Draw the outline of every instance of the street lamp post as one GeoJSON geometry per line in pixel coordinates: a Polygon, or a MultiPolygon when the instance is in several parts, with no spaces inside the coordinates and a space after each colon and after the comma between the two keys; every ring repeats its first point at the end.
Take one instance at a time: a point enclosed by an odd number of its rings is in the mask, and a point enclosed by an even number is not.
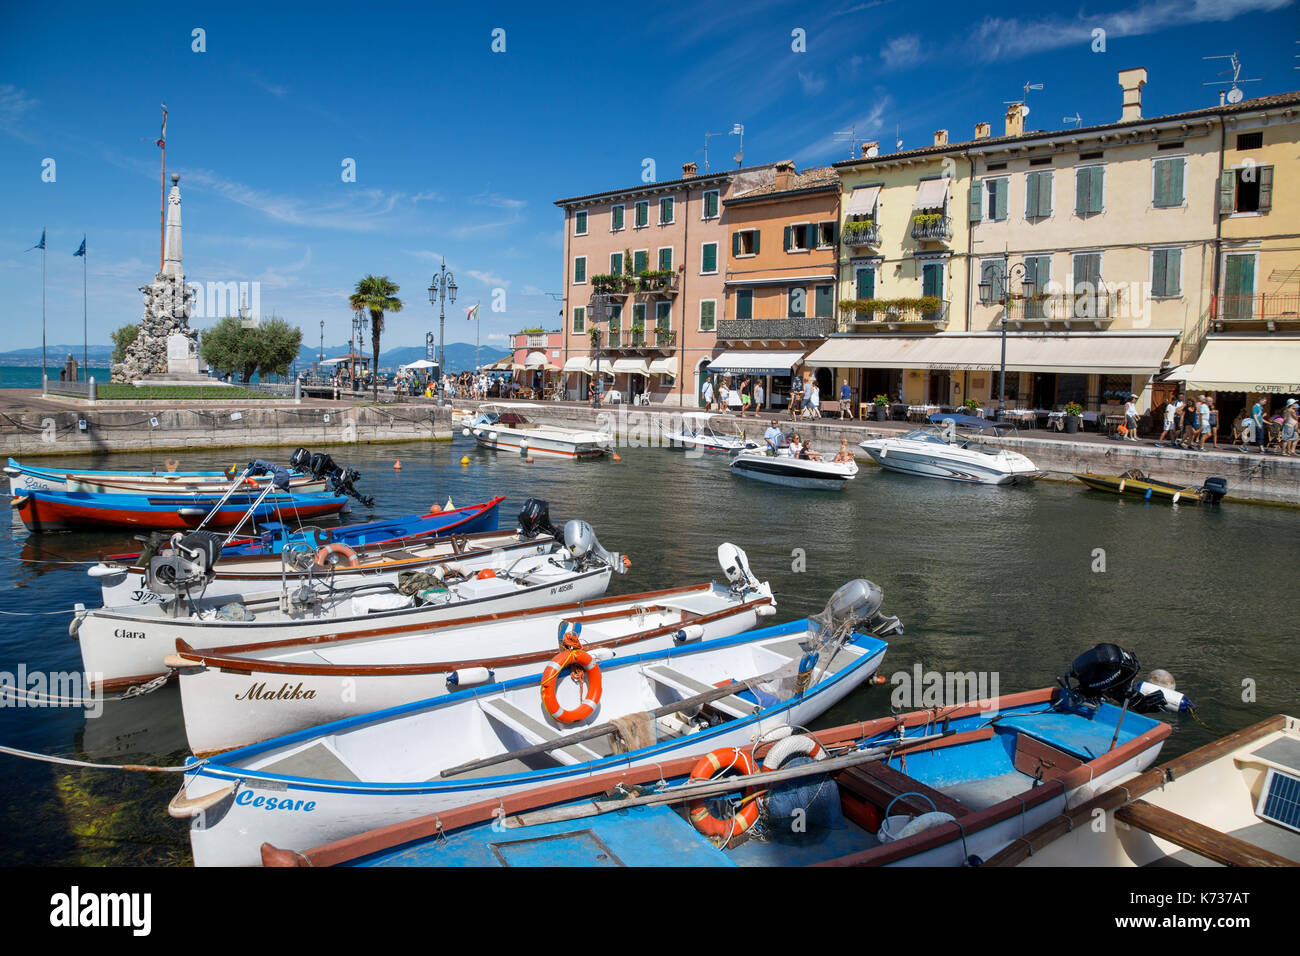
{"type": "Polygon", "coordinates": [[[318,373],[323,363],[324,359],[323,348],[323,335],[325,323],[323,319],[320,322],[320,349],[318,361],[318,373]]]}
{"type": "Polygon", "coordinates": [[[457,288],[453,274],[447,271],[444,258],[441,265],[439,274],[434,276],[429,291],[430,302],[439,306],[440,312],[439,355],[438,361],[440,377],[445,373],[445,304],[448,299],[454,304],[456,298],[457,288]]]}
{"type": "Polygon", "coordinates": [[[991,264],[985,267],[978,285],[980,303],[985,306],[995,304],[1001,307],[1001,352],[999,394],[995,420],[1002,419],[1005,396],[1005,384],[1008,302],[1020,299],[1029,299],[1037,292],[1035,277],[1030,276],[1026,262],[1018,263],[1014,266],[1008,266],[1008,254],[1004,249],[1001,276],[994,276],[991,264]],[[1008,293],[1010,282],[1018,274],[1022,281],[1022,295],[1008,293]],[[995,291],[992,284],[996,277],[998,287],[995,291]]]}
{"type": "Polygon", "coordinates": [[[599,408],[603,401],[603,377],[601,373],[600,361],[602,350],[600,344],[600,324],[604,319],[608,310],[609,293],[597,293],[592,295],[589,305],[596,334],[593,344],[595,349],[596,361],[595,367],[596,377],[596,386],[592,404],[592,408],[599,408]]]}

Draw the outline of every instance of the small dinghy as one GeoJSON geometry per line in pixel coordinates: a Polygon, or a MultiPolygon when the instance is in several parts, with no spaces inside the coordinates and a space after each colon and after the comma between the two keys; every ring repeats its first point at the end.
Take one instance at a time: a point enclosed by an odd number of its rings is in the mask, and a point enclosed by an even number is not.
{"type": "MultiPolygon", "coordinates": [[[[1071,801],[1151,765],[1170,732],[1169,725],[1136,713],[1095,685],[1073,689],[1046,689],[870,720],[812,733],[794,731],[790,725],[772,725],[755,743],[723,748],[706,742],[654,765],[615,768],[587,779],[558,781],[500,797],[473,794],[459,806],[312,847],[284,840],[262,847],[263,864],[287,866],[591,866],[756,867],[816,865],[887,866],[973,866],[1017,840],[1024,830],[1060,814],[1071,801]]],[[[1074,831],[1090,836],[1085,820],[1074,831]]]]}
{"type": "Polygon", "coordinates": [[[525,416],[524,410],[543,407],[526,403],[513,403],[507,405],[485,404],[463,432],[467,437],[472,435],[480,446],[491,449],[502,449],[516,451],[523,455],[538,454],[572,458],[593,458],[603,456],[613,445],[613,438],[608,432],[535,424],[525,416]]]}
{"type": "Polygon", "coordinates": [[[1227,493],[1227,481],[1219,477],[1207,478],[1201,487],[1180,485],[1153,478],[1134,468],[1120,475],[1105,475],[1089,473],[1077,473],[1073,476],[1091,489],[1148,500],[1162,501],[1174,504],[1220,503],[1227,493]]]}
{"type": "Polygon", "coordinates": [[[854,461],[840,463],[792,457],[787,447],[774,452],[770,450],[746,451],[735,456],[730,467],[731,472],[738,476],[793,488],[839,490],[856,477],[859,468],[854,461]]]}
{"type": "MultiPolygon", "coordinates": [[[[476,573],[441,565],[403,585],[381,584],[335,589],[326,580],[248,595],[241,600],[218,596],[193,599],[181,593],[164,602],[88,610],[79,604],[68,630],[79,640],[84,668],[93,687],[107,689],[143,683],[170,673],[163,660],[183,641],[191,647],[214,648],[340,635],[393,634],[416,631],[450,619],[589,600],[605,594],[612,574],[626,570],[627,559],[604,549],[587,523],[572,520],[565,525],[563,547],[542,555],[498,559],[476,573]]],[[[211,538],[183,543],[198,564],[216,565],[215,544],[211,538]]]]}
{"type": "Polygon", "coordinates": [[[708,452],[729,453],[744,450],[756,450],[761,447],[760,443],[748,439],[741,433],[730,435],[719,432],[711,426],[710,420],[719,417],[713,413],[689,411],[681,414],[682,426],[667,436],[671,447],[708,452]]]}
{"type": "Polygon", "coordinates": [[[285,641],[266,646],[194,649],[182,643],[166,663],[178,673],[189,747],[198,756],[215,753],[328,722],[476,686],[540,673],[558,652],[577,643],[603,667],[615,659],[723,637],[750,630],[776,611],[769,586],[754,579],[743,551],[725,543],[718,549],[730,582],[603,598],[578,604],[452,620],[419,632],[285,641]]]}
{"type": "Polygon", "coordinates": [[[191,764],[168,812],[191,821],[191,842],[196,866],[258,864],[262,842],[304,848],[477,800],[494,799],[540,785],[584,782],[593,775],[618,767],[653,767],[689,751],[753,744],[778,725],[805,725],[853,691],[876,671],[888,645],[879,637],[901,629],[897,620],[880,613],[881,591],[862,580],[841,588],[822,616],[599,664],[579,648],[542,673],[327,724],[191,764]],[[563,672],[571,669],[582,678],[579,691],[563,672]]]}

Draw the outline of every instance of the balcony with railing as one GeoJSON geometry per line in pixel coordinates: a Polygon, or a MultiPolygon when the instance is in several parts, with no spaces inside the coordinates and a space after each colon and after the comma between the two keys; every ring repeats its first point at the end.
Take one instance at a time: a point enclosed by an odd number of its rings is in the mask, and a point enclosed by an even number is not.
{"type": "Polygon", "coordinates": [[[840,332],[903,331],[943,331],[947,326],[950,302],[933,297],[925,297],[921,299],[883,300],[859,300],[856,304],[841,303],[840,332]]]}
{"type": "Polygon", "coordinates": [[[1040,323],[1046,326],[1059,325],[1067,329],[1073,325],[1090,325],[1096,328],[1106,328],[1120,312],[1121,298],[1119,291],[1096,291],[1049,294],[1027,297],[1018,297],[1007,303],[1007,322],[1019,329],[1026,323],[1040,323]]]}
{"type": "Polygon", "coordinates": [[[841,232],[841,236],[844,244],[853,247],[875,247],[880,245],[880,228],[878,223],[867,221],[851,221],[845,223],[841,232]]]}
{"type": "Polygon", "coordinates": [[[913,217],[911,232],[912,238],[917,241],[926,242],[949,243],[952,238],[952,218],[937,214],[918,214],[913,217]]]}
{"type": "Polygon", "coordinates": [[[1259,294],[1246,296],[1213,296],[1211,313],[1218,329],[1263,326],[1269,331],[1275,331],[1279,328],[1295,331],[1300,330],[1300,294],[1259,294]]]}
{"type": "Polygon", "coordinates": [[[773,341],[822,339],[835,332],[835,320],[829,317],[805,316],[794,316],[782,318],[762,319],[725,319],[718,322],[716,336],[719,341],[773,341]]]}
{"type": "Polygon", "coordinates": [[[657,270],[642,272],[637,276],[635,292],[639,294],[675,296],[679,290],[679,274],[672,270],[657,270]]]}
{"type": "Polygon", "coordinates": [[[635,279],[629,276],[614,274],[604,274],[590,276],[591,295],[602,295],[622,299],[635,289],[635,279]]]}
{"type": "Polygon", "coordinates": [[[598,339],[593,339],[593,346],[614,352],[652,350],[670,350],[676,347],[677,332],[668,328],[648,327],[641,325],[634,325],[627,328],[602,331],[598,339]]]}

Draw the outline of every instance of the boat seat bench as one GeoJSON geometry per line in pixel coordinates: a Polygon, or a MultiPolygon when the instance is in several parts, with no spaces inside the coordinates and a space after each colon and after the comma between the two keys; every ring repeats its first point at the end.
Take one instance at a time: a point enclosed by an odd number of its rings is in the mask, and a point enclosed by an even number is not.
{"type": "MultiPolygon", "coordinates": [[[[559,732],[525,713],[507,701],[499,699],[487,699],[479,701],[480,708],[491,718],[499,721],[525,738],[530,745],[560,740],[562,736],[559,732]]],[[[559,762],[570,765],[600,759],[601,755],[576,742],[566,747],[548,751],[559,762]]]]}
{"type": "Polygon", "coordinates": [[[1157,805],[1139,799],[1115,810],[1115,818],[1135,828],[1175,844],[1205,858],[1226,866],[1241,866],[1250,867],[1273,866],[1289,867],[1295,865],[1293,861],[1269,850],[1255,846],[1237,837],[1218,831],[1157,805]]]}
{"type": "MultiPolygon", "coordinates": [[[[686,697],[698,696],[718,688],[698,680],[664,665],[655,665],[644,668],[644,673],[654,681],[681,693],[686,697]]],[[[759,707],[733,695],[711,701],[708,705],[735,718],[744,718],[752,715],[759,707]]],[[[744,685],[736,685],[743,689],[744,685]]]]}
{"type": "Polygon", "coordinates": [[[934,807],[919,796],[905,796],[894,805],[915,816],[935,810],[961,817],[972,812],[969,808],[938,791],[882,763],[870,763],[847,769],[838,776],[837,781],[841,788],[861,800],[879,807],[883,811],[895,797],[905,794],[920,794],[933,801],[934,807]]]}

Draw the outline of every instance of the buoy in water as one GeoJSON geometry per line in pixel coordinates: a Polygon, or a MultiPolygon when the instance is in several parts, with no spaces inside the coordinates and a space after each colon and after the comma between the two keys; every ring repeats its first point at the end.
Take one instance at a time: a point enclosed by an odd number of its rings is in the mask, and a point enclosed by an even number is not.
{"type": "Polygon", "coordinates": [[[621,462],[621,458],[615,451],[612,455],[613,461],[617,462],[621,462]]]}
{"type": "Polygon", "coordinates": [[[887,684],[888,679],[882,675],[877,674],[872,676],[869,681],[870,684],[879,685],[887,684]]]}
{"type": "Polygon", "coordinates": [[[466,466],[469,464],[469,460],[467,456],[463,456],[460,461],[461,466],[466,466]]]}
{"type": "Polygon", "coordinates": [[[471,437],[471,432],[469,428],[465,427],[462,431],[463,437],[471,437]]]}
{"type": "Polygon", "coordinates": [[[525,459],[526,463],[530,463],[528,464],[534,463],[534,458],[531,456],[527,456],[525,459]]]}
{"type": "Polygon", "coordinates": [[[401,465],[400,458],[394,462],[393,468],[396,470],[401,470],[401,465]]]}

